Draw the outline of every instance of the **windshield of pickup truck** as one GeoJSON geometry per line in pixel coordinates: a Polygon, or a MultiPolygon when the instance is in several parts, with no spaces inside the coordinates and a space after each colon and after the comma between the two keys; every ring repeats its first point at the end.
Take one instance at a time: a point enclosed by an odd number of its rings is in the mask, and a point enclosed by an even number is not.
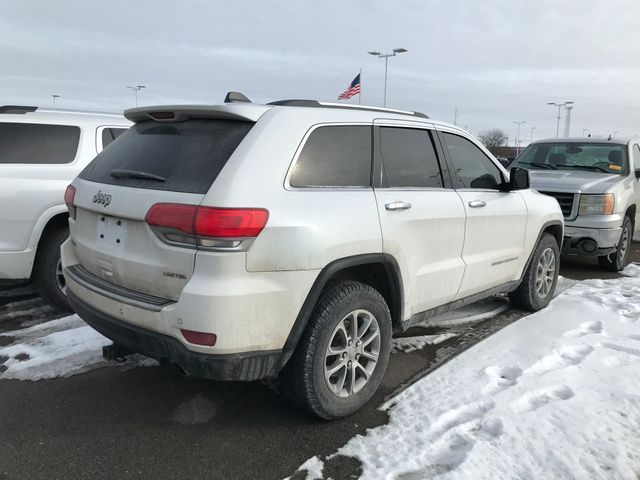
{"type": "Polygon", "coordinates": [[[529,169],[566,170],[578,170],[598,172],[613,174],[628,174],[628,163],[625,145],[606,143],[568,143],[538,143],[529,145],[517,159],[511,165],[529,169]]]}

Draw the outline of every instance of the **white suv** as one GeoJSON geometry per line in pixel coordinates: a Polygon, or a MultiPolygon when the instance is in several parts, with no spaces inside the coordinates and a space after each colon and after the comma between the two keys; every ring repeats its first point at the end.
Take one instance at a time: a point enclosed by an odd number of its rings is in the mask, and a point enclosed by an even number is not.
{"type": "Polygon", "coordinates": [[[96,155],[131,124],[120,115],[99,114],[86,112],[42,111],[35,107],[21,106],[1,106],[0,111],[0,283],[11,283],[32,279],[40,294],[48,301],[63,309],[69,308],[64,292],[64,280],[60,265],[60,246],[68,235],[68,212],[63,198],[66,186],[96,155]]]}
{"type": "Polygon", "coordinates": [[[528,171],[519,169],[508,174],[478,141],[460,129],[416,113],[295,100],[263,105],[236,102],[218,106],[167,106],[131,109],[124,115],[136,124],[98,157],[70,185],[66,196],[70,214],[70,238],[61,248],[70,304],[87,323],[115,342],[103,352],[108,359],[136,352],[171,362],[188,374],[222,380],[253,380],[278,374],[292,399],[321,418],[332,419],[352,413],[370,399],[380,383],[388,361],[392,331],[402,331],[426,317],[500,292],[510,292],[516,304],[535,310],[544,307],[551,298],[557,280],[559,247],[563,236],[563,217],[556,200],[528,189],[528,171]]]}

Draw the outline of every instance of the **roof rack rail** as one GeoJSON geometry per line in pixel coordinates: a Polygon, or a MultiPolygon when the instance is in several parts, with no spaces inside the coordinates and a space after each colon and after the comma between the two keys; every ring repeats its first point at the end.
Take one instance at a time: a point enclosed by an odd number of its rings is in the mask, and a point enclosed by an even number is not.
{"type": "Polygon", "coordinates": [[[36,111],[38,107],[36,106],[31,106],[9,105],[0,106],[0,114],[24,114],[36,111]]]}
{"type": "Polygon", "coordinates": [[[325,102],[320,102],[316,100],[300,99],[289,99],[287,100],[281,100],[268,103],[267,105],[276,106],[291,106],[304,107],[327,108],[332,108],[358,110],[372,111],[390,113],[413,116],[423,118],[430,118],[425,114],[420,112],[392,109],[379,107],[356,105],[340,104],[325,102]]]}

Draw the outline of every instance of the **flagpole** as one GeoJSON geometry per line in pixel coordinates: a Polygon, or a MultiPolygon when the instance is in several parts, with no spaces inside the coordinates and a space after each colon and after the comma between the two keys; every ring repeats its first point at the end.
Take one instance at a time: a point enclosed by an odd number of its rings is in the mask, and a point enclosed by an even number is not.
{"type": "Polygon", "coordinates": [[[360,80],[360,90],[358,94],[358,105],[361,105],[361,100],[362,82],[362,76],[361,78],[362,69],[360,68],[359,78],[360,80]]]}

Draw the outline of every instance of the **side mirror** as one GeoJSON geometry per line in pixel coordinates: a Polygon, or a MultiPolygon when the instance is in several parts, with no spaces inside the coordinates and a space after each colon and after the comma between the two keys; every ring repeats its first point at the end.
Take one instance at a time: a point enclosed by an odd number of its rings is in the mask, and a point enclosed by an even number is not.
{"type": "Polygon", "coordinates": [[[640,169],[636,169],[635,172],[635,177],[638,179],[640,179],[640,169]]]}
{"type": "Polygon", "coordinates": [[[517,167],[513,167],[510,171],[509,191],[519,190],[530,189],[530,175],[528,170],[517,167]]]}

